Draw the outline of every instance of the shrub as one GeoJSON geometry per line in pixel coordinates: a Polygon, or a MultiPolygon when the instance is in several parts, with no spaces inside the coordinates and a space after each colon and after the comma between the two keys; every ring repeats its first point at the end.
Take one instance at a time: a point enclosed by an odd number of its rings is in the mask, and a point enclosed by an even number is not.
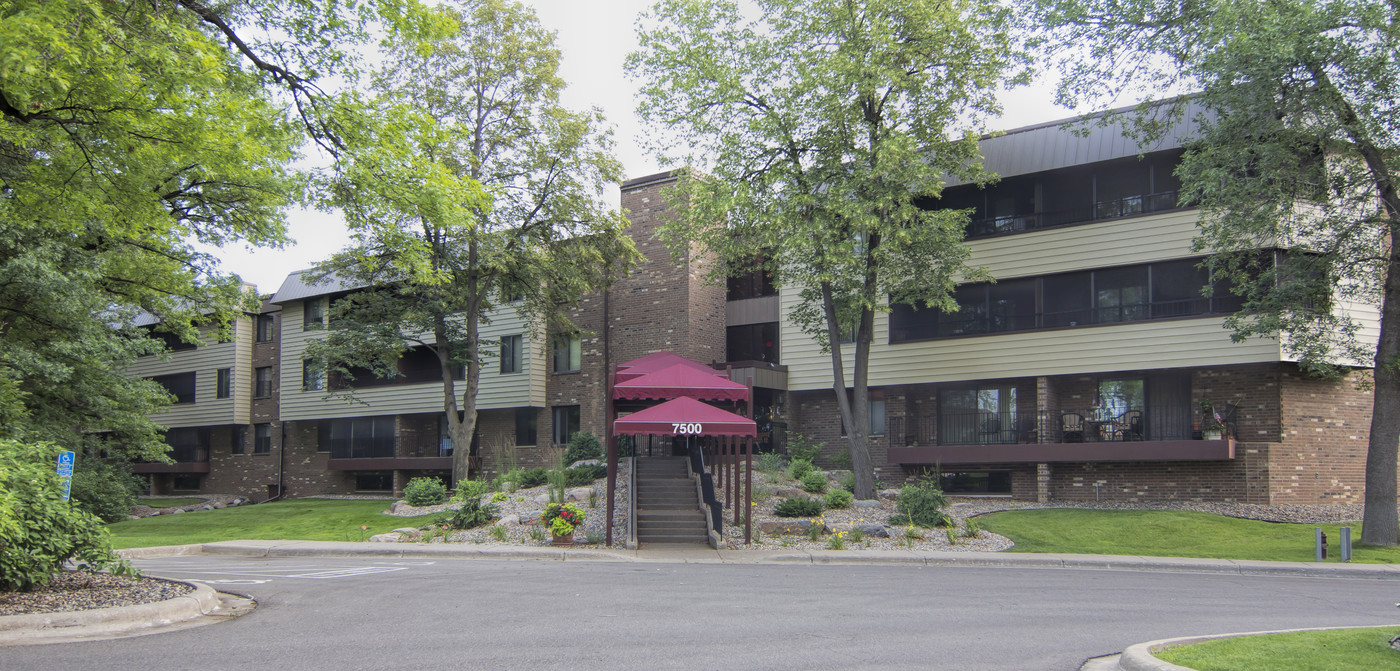
{"type": "Polygon", "coordinates": [[[562,461],[566,466],[582,460],[599,459],[603,458],[603,446],[597,437],[587,432],[577,432],[571,436],[562,461]]]}
{"type": "Polygon", "coordinates": [[[837,509],[843,509],[848,507],[854,502],[854,497],[852,493],[844,489],[833,489],[825,495],[825,503],[828,508],[837,509]]]}
{"type": "Polygon", "coordinates": [[[79,457],[72,477],[71,498],[78,505],[108,523],[125,520],[129,516],[137,498],[145,488],[145,482],[134,476],[121,464],[111,464],[96,458],[79,457]]]}
{"type": "Polygon", "coordinates": [[[511,472],[516,474],[516,478],[511,480],[516,483],[516,488],[530,488],[546,484],[548,481],[548,469],[540,467],[525,469],[519,469],[511,472]]]}
{"type": "Polygon", "coordinates": [[[453,501],[477,500],[490,491],[491,487],[489,482],[478,480],[464,480],[457,483],[456,489],[453,497],[453,501]]]}
{"type": "Polygon", "coordinates": [[[410,480],[404,488],[404,500],[411,506],[428,506],[442,503],[446,496],[446,488],[440,479],[433,477],[418,477],[410,480]]]}
{"type": "Polygon", "coordinates": [[[792,461],[804,461],[813,462],[820,454],[825,442],[816,443],[812,442],[806,437],[799,433],[793,432],[788,434],[788,454],[792,461]]]}
{"type": "Polygon", "coordinates": [[[909,526],[910,524],[909,517],[904,514],[899,513],[888,516],[886,523],[891,526],[909,526]]]}
{"type": "Polygon", "coordinates": [[[27,444],[12,440],[0,440],[0,591],[26,589],[46,583],[71,560],[80,568],[94,570],[108,569],[117,574],[135,574],[136,570],[112,552],[108,533],[98,517],[61,499],[61,483],[55,471],[56,458],[61,449],[50,443],[27,444]]]}
{"type": "Polygon", "coordinates": [[[780,517],[812,517],[820,514],[823,509],[822,503],[816,499],[804,497],[795,497],[785,499],[775,506],[774,514],[780,517]]]}
{"type": "Polygon", "coordinates": [[[460,530],[471,529],[491,523],[498,517],[498,508],[492,504],[481,504],[478,498],[472,498],[462,502],[461,508],[450,512],[437,519],[437,525],[444,525],[460,530]]]}
{"type": "Polygon", "coordinates": [[[605,465],[597,464],[599,465],[586,465],[573,467],[565,471],[567,485],[571,487],[583,486],[589,484],[598,479],[606,477],[607,469],[605,465]]]}
{"type": "Polygon", "coordinates": [[[853,467],[853,460],[848,449],[841,449],[831,456],[831,463],[838,469],[848,470],[853,467]]]}
{"type": "Polygon", "coordinates": [[[786,467],[786,460],[780,455],[776,453],[763,453],[758,456],[755,465],[756,470],[766,475],[771,478],[783,472],[786,467]]]}
{"type": "Polygon", "coordinates": [[[822,472],[814,470],[805,474],[800,480],[801,486],[806,492],[819,494],[823,493],[827,490],[828,484],[826,477],[822,472]]]}
{"type": "Polygon", "coordinates": [[[802,459],[793,459],[788,468],[788,475],[792,478],[799,481],[809,473],[815,470],[815,467],[810,460],[802,459]]]}
{"type": "Polygon", "coordinates": [[[854,492],[855,482],[855,478],[853,473],[847,473],[841,477],[840,487],[845,490],[852,493],[854,492]]]}
{"type": "Polygon", "coordinates": [[[896,504],[897,510],[906,516],[909,523],[919,527],[929,528],[947,526],[952,523],[951,518],[942,511],[949,504],[942,491],[933,479],[923,479],[914,484],[903,487],[899,492],[896,504]]]}
{"type": "Polygon", "coordinates": [[[970,538],[976,538],[980,533],[980,526],[977,521],[971,518],[969,518],[964,521],[964,527],[963,536],[970,538]]]}
{"type": "Polygon", "coordinates": [[[504,502],[509,500],[509,495],[504,492],[495,492],[490,499],[492,503],[497,503],[504,502]]]}

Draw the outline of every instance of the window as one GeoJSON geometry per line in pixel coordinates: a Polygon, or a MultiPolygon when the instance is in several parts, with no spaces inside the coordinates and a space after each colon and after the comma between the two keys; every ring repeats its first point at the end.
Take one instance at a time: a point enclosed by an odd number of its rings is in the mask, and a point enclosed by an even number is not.
{"type": "Polygon", "coordinates": [[[271,396],[273,392],[273,385],[272,366],[256,368],[254,378],[254,398],[266,398],[271,396]]]}
{"type": "Polygon", "coordinates": [[[275,315],[271,313],[258,314],[257,320],[256,333],[256,342],[270,342],[274,340],[275,334],[275,315]]]}
{"type": "Polygon", "coordinates": [[[371,458],[388,458],[396,456],[395,418],[390,416],[323,420],[319,426],[321,451],[330,451],[332,459],[371,458]]]}
{"type": "Polygon", "coordinates": [[[303,326],[303,330],[313,330],[322,328],[324,326],[325,306],[325,302],[323,298],[318,297],[309,299],[304,302],[303,326]]]}
{"type": "Polygon", "coordinates": [[[1148,296],[1149,266],[1135,266],[1094,272],[1095,302],[1098,323],[1104,323],[1143,320],[1149,316],[1148,296]]]}
{"type": "MultiPolygon", "coordinates": [[[[445,414],[439,417],[439,457],[453,457],[454,447],[454,440],[450,433],[449,425],[445,414]]],[[[473,430],[469,452],[469,456],[478,456],[480,448],[480,437],[481,421],[479,416],[473,430]]],[[[459,417],[464,417],[463,413],[459,412],[459,417]]]]}
{"type": "Polygon", "coordinates": [[[520,373],[522,369],[522,335],[510,335],[502,337],[500,345],[500,374],[520,373]]]}
{"type": "Polygon", "coordinates": [[[355,485],[356,491],[375,492],[390,492],[393,488],[393,472],[381,471],[363,471],[355,473],[355,485]]]}
{"type": "Polygon", "coordinates": [[[581,337],[577,334],[557,335],[554,340],[553,353],[553,369],[555,373],[568,373],[580,371],[581,351],[581,337]]]}
{"type": "Polygon", "coordinates": [[[240,425],[235,425],[231,427],[230,443],[232,454],[244,454],[246,447],[246,426],[240,425]]]}
{"type": "Polygon", "coordinates": [[[254,425],[254,439],[253,454],[270,454],[272,443],[271,424],[265,423],[254,425]]]}
{"type": "Polygon", "coordinates": [[[1099,415],[1103,418],[1111,418],[1118,417],[1130,410],[1142,411],[1145,407],[1144,400],[1144,380],[1140,378],[1130,378],[1126,379],[1118,379],[1100,380],[1098,389],[1099,415]]]}
{"type": "Polygon", "coordinates": [[[536,408],[526,407],[515,409],[515,446],[535,446],[537,442],[537,434],[538,412],[536,408]]]}
{"type": "Polygon", "coordinates": [[[171,475],[171,483],[172,491],[186,491],[195,492],[200,490],[201,475],[196,474],[191,474],[181,473],[171,475]]]}
{"type": "Polygon", "coordinates": [[[727,278],[726,299],[732,301],[774,295],[778,293],[772,277],[772,273],[760,267],[766,260],[761,255],[754,258],[751,264],[745,263],[731,270],[741,272],[741,274],[727,278]]]}
{"type": "Polygon", "coordinates": [[[313,359],[304,359],[302,363],[303,367],[302,374],[302,389],[306,391],[319,390],[323,389],[325,385],[325,380],[324,369],[313,359]]]}
{"type": "Polygon", "coordinates": [[[1034,424],[1034,416],[1022,418],[1018,412],[1017,387],[1009,385],[990,385],[981,387],[940,390],[937,423],[939,445],[967,445],[1016,443],[1021,431],[1027,429],[1022,423],[1034,424]]]}
{"type": "Polygon", "coordinates": [[[208,454],[210,435],[208,428],[202,427],[168,428],[165,434],[165,441],[171,448],[170,457],[179,463],[198,463],[209,462],[208,454]]]}
{"type": "Polygon", "coordinates": [[[232,368],[221,368],[217,370],[216,393],[216,398],[223,399],[231,397],[232,377],[232,368]]]}
{"type": "Polygon", "coordinates": [[[573,434],[580,431],[580,406],[558,406],[553,408],[553,442],[557,445],[563,445],[568,443],[573,434]]]}
{"type": "MultiPolygon", "coordinates": [[[[868,417],[867,436],[879,436],[885,434],[885,402],[883,390],[868,390],[868,417]]],[[[843,420],[842,429],[842,436],[848,435],[843,420]]],[[[848,389],[848,398],[851,393],[848,389]]],[[[851,409],[854,413],[854,405],[851,409]]]]}
{"type": "Polygon", "coordinates": [[[189,372],[170,375],[156,376],[149,379],[165,388],[168,393],[175,397],[174,403],[179,404],[196,403],[196,372],[189,372]]]}
{"type": "Polygon", "coordinates": [[[765,323],[727,327],[726,332],[727,360],[732,361],[760,361],[772,363],[779,363],[778,334],[778,323],[765,323]]]}

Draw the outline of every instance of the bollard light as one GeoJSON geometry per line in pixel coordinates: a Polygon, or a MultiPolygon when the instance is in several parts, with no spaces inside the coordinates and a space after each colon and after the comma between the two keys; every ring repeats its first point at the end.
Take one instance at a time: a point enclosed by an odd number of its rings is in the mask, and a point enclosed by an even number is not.
{"type": "Polygon", "coordinates": [[[1315,530],[1315,561],[1320,562],[1325,561],[1327,554],[1327,538],[1322,528],[1318,527],[1315,530]]]}
{"type": "Polygon", "coordinates": [[[1352,550],[1351,548],[1351,527],[1341,527],[1340,534],[1341,553],[1340,557],[1342,562],[1350,562],[1352,550]]]}

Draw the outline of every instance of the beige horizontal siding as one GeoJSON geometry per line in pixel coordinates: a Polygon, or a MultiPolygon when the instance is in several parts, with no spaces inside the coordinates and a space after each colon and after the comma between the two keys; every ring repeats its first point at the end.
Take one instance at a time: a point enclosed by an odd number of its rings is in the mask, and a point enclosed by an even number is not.
{"type": "Polygon", "coordinates": [[[233,321],[234,337],[230,342],[217,343],[211,329],[204,330],[201,337],[207,344],[192,350],[172,352],[165,356],[142,357],[127,370],[132,377],[150,377],[191,372],[196,374],[195,403],[172,405],[164,411],[151,416],[154,421],[168,427],[181,427],[248,423],[251,379],[251,350],[253,334],[253,320],[244,316],[233,321]],[[217,372],[220,368],[232,368],[231,398],[216,399],[217,372]]]}
{"type": "Polygon", "coordinates": [[[1138,264],[1193,256],[1191,245],[1196,232],[1197,210],[1182,211],[1100,222],[968,241],[971,252],[969,266],[984,268],[998,279],[1043,275],[1094,268],[1138,264]]]}
{"type": "MultiPolygon", "coordinates": [[[[280,415],[283,420],[296,420],[430,412],[441,412],[443,407],[442,382],[435,382],[370,388],[357,391],[355,402],[340,395],[328,396],[325,390],[305,391],[301,389],[302,355],[310,339],[321,337],[323,331],[304,331],[302,302],[292,302],[285,305],[282,314],[282,363],[280,379],[280,415]]],[[[543,375],[544,361],[537,347],[531,347],[528,339],[530,334],[523,320],[511,310],[504,310],[482,329],[483,338],[519,333],[526,336],[523,372],[501,376],[496,358],[489,359],[483,367],[477,403],[479,409],[509,408],[530,405],[543,406],[544,394],[543,375]]],[[[455,390],[459,400],[464,390],[464,381],[458,381],[455,390]]]]}

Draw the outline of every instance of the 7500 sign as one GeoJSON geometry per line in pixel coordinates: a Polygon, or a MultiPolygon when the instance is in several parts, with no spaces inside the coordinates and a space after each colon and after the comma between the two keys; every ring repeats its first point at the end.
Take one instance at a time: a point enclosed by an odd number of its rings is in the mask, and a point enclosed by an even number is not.
{"type": "Polygon", "coordinates": [[[703,427],[701,423],[672,423],[673,435],[700,435],[703,431],[703,427]]]}

